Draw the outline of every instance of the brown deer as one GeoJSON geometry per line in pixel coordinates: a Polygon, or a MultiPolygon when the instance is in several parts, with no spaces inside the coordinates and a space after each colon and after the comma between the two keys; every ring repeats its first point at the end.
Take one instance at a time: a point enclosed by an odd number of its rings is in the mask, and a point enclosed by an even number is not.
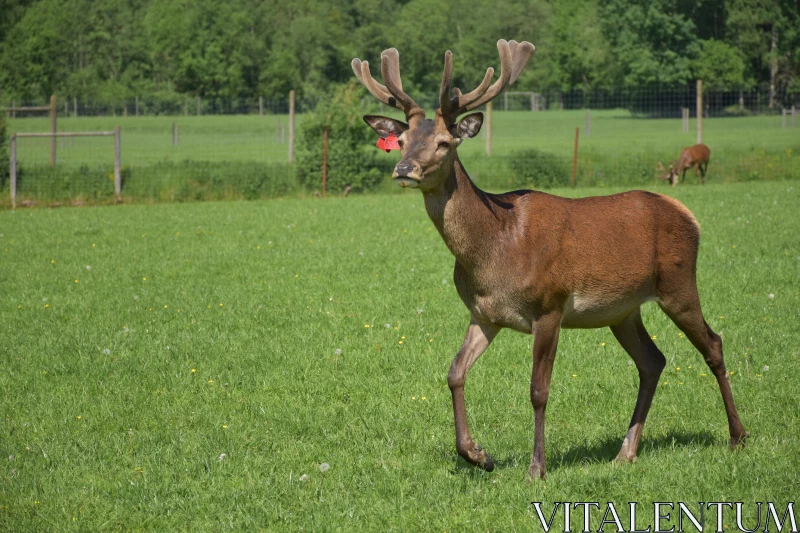
{"type": "Polygon", "coordinates": [[[439,96],[440,106],[432,120],[402,89],[397,49],[385,50],[380,57],[384,86],[372,78],[368,63],[355,58],[351,64],[357,77],[379,101],[404,111],[407,122],[380,116],[365,115],[364,119],[382,138],[397,135],[403,154],[392,175],[401,187],[420,188],[428,215],[455,258],[454,281],[459,295],[472,314],[465,338],[447,374],[453,402],[457,453],[469,462],[491,472],[493,459],[472,439],[467,423],[464,388],[467,372],[503,327],[534,335],[533,362],[530,396],[535,416],[533,453],[528,472],[531,477],[545,477],[544,426],[553,364],[561,328],[609,328],[636,364],[640,379],[637,403],[617,461],[633,461],[665,359],[644,327],[639,306],[648,301],[655,301],[702,354],[719,384],[728,420],[732,448],[743,442],[747,435],[737,412],[723,358],[721,339],[703,319],[696,281],[696,263],[700,232],[696,219],[684,205],[670,197],[642,191],[579,199],[568,199],[528,190],[495,195],[480,190],[471,180],[458,157],[457,146],[478,134],[484,117],[480,112],[458,117],[494,99],[517,78],[535,48],[531,43],[500,40],[497,45],[501,62],[501,75],[493,84],[494,69],[489,68],[478,88],[466,94],[451,86],[452,54],[447,50],[439,96]]]}
{"type": "Polygon", "coordinates": [[[673,186],[677,185],[678,181],[678,175],[682,173],[681,184],[685,180],[686,170],[692,167],[703,185],[710,156],[710,150],[705,144],[697,144],[693,146],[684,148],[681,153],[677,164],[670,163],[669,170],[666,170],[660,161],[658,165],[659,170],[664,173],[661,179],[667,181],[673,186]]]}

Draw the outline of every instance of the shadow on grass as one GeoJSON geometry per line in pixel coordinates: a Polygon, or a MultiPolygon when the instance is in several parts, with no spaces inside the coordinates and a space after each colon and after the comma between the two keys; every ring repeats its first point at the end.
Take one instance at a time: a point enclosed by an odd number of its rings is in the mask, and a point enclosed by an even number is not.
{"type": "MultiPolygon", "coordinates": [[[[621,446],[624,435],[619,436],[609,436],[598,442],[588,445],[581,445],[575,446],[562,453],[555,452],[547,457],[547,470],[550,472],[579,465],[609,463],[614,460],[621,446]]],[[[672,432],[653,438],[642,437],[638,451],[638,456],[647,455],[660,450],[669,449],[687,449],[704,448],[726,444],[725,440],[706,431],[689,433],[672,432]]],[[[527,469],[530,459],[530,450],[516,452],[495,460],[495,470],[522,468],[527,469]]],[[[456,467],[458,471],[472,471],[477,469],[459,457],[456,467]]]]}
{"type": "MultiPolygon", "coordinates": [[[[576,446],[561,454],[555,453],[548,461],[548,465],[554,470],[564,467],[568,467],[583,464],[611,462],[615,459],[622,444],[623,436],[609,436],[601,441],[589,446],[584,445],[576,446]]],[[[706,431],[692,433],[672,432],[653,438],[643,437],[639,444],[638,455],[648,455],[656,451],[664,449],[695,448],[704,448],[722,443],[720,439],[706,431]]]]}

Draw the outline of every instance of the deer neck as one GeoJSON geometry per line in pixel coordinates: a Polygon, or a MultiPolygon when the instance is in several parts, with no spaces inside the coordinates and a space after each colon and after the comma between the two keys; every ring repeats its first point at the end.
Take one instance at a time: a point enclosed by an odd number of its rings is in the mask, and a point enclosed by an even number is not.
{"type": "Polygon", "coordinates": [[[465,265],[477,265],[487,258],[489,252],[510,213],[500,208],[492,199],[492,195],[481,190],[472,182],[457,155],[448,175],[439,188],[423,192],[426,210],[447,246],[459,262],[465,265]]]}

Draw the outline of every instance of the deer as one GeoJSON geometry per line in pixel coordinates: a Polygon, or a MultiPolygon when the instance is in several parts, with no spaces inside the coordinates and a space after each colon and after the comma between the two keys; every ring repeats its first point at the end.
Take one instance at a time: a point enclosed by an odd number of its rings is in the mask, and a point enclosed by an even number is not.
{"type": "Polygon", "coordinates": [[[703,185],[710,156],[710,150],[705,144],[697,144],[693,146],[684,148],[681,152],[677,164],[670,163],[669,170],[665,169],[662,163],[659,160],[658,167],[659,171],[663,172],[661,179],[669,182],[672,186],[676,186],[678,182],[678,175],[682,173],[681,184],[685,180],[686,171],[692,167],[703,185]]]}
{"type": "Polygon", "coordinates": [[[644,191],[631,191],[613,195],[570,199],[528,189],[492,195],[474,185],[456,151],[462,142],[479,134],[483,121],[482,112],[467,113],[494,99],[517,79],[534,50],[532,43],[499,40],[500,75],[493,83],[494,69],[490,67],[476,89],[465,94],[452,85],[452,52],[445,52],[438,107],[432,119],[402,88],[398,51],[392,47],[381,54],[381,72],[385,86],[372,77],[368,62],[354,59],[351,66],[358,79],[379,102],[403,111],[406,121],[368,114],[362,118],[382,138],[397,137],[402,155],[391,176],[400,187],[420,189],[427,214],[455,260],[453,278],[457,293],[471,314],[466,334],[447,374],[454,416],[456,452],[470,464],[492,472],[495,460],[472,438],[467,421],[464,390],[468,372],[503,328],[534,335],[530,395],[534,416],[533,452],[527,474],[530,479],[545,478],[545,417],[555,356],[561,328],[608,328],[635,363],[640,383],[634,411],[616,461],[634,462],[646,418],[666,359],[644,327],[640,310],[643,303],[654,300],[700,352],[718,382],[728,420],[731,448],[743,445],[747,434],[738,414],[723,356],[722,341],[702,315],[696,277],[700,227],[692,212],[675,198],[644,191]]]}

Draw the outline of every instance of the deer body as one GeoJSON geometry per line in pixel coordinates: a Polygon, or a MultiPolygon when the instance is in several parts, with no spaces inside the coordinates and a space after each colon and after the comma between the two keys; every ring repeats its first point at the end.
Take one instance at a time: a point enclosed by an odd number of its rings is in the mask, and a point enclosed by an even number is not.
{"type": "MultiPolygon", "coordinates": [[[[640,191],[596,198],[568,199],[533,191],[521,191],[499,195],[488,194],[476,187],[458,162],[450,179],[441,190],[423,194],[427,211],[456,260],[454,280],[460,296],[473,315],[485,322],[530,334],[537,317],[558,310],[562,313],[561,327],[594,328],[617,324],[646,301],[657,298],[656,286],[661,265],[657,258],[668,250],[690,256],[697,241],[675,233],[697,233],[697,225],[688,210],[666,197],[640,191]],[[642,225],[642,218],[631,219],[629,212],[646,213],[646,223],[642,225]],[[595,221],[604,217],[605,224],[599,228],[595,221]],[[671,222],[659,226],[658,218],[671,222]]],[[[694,268],[693,261],[685,267],[694,268]]]]}
{"type": "MultiPolygon", "coordinates": [[[[705,144],[698,144],[683,149],[676,164],[671,164],[668,171],[661,178],[675,186],[678,182],[678,176],[681,175],[681,184],[685,180],[686,171],[692,167],[703,185],[710,156],[710,150],[705,144]]],[[[664,171],[663,165],[659,162],[659,168],[664,171]]]]}
{"type": "Polygon", "coordinates": [[[545,477],[544,428],[551,374],[561,328],[609,328],[637,366],[640,382],[636,406],[617,460],[634,461],[641,433],[665,360],[642,324],[639,308],[645,301],[655,301],[699,350],[719,383],[728,420],[731,446],[737,446],[747,436],[735,406],[723,358],[721,340],[706,323],[701,312],[695,273],[700,231],[696,219],[683,204],[666,196],[641,191],[572,200],[530,190],[491,195],[473,184],[456,153],[459,143],[478,134],[484,117],[479,112],[457,119],[459,115],[492,99],[515,80],[534,48],[530,43],[498,42],[503,71],[493,85],[491,67],[479,87],[467,95],[450,88],[451,53],[447,53],[440,97],[441,106],[433,119],[425,119],[425,113],[401,90],[398,52],[392,48],[381,55],[384,86],[372,79],[368,64],[354,59],[352,67],[363,84],[382,102],[404,110],[408,123],[369,114],[363,118],[383,138],[396,134],[403,155],[392,176],[399,185],[421,189],[427,213],[455,258],[454,279],[457,291],[472,316],[464,340],[447,374],[453,401],[457,452],[466,460],[489,471],[495,466],[490,456],[473,440],[467,424],[464,390],[467,372],[503,327],[534,335],[533,360],[530,395],[534,413],[534,446],[528,474],[533,477],[545,477]]]}

